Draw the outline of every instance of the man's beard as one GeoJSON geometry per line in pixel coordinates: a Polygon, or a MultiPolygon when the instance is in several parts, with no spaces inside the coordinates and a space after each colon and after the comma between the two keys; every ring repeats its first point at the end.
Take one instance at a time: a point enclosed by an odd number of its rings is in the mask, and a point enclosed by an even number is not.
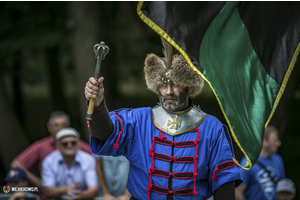
{"type": "Polygon", "coordinates": [[[163,95],[159,94],[159,98],[160,104],[167,112],[178,112],[183,110],[187,108],[186,107],[188,99],[187,97],[188,93],[188,89],[184,90],[185,91],[180,92],[179,96],[173,95],[175,94],[162,96],[163,95]],[[175,100],[175,101],[167,103],[165,101],[168,100],[175,100]]]}

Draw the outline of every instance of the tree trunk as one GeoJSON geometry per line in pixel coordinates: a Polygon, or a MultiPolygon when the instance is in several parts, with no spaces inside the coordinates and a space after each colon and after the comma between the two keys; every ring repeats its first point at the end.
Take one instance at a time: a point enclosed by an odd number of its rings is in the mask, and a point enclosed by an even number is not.
{"type": "Polygon", "coordinates": [[[62,110],[68,113],[66,102],[64,94],[64,84],[62,84],[61,72],[58,60],[58,49],[59,49],[57,45],[50,47],[46,50],[47,55],[49,78],[49,86],[50,88],[53,105],[55,110],[62,110]]]}
{"type": "Polygon", "coordinates": [[[2,83],[3,77],[1,77],[0,80],[0,122],[1,131],[0,132],[0,157],[5,168],[7,170],[9,169],[11,161],[29,145],[29,142],[12,108],[10,103],[8,102],[8,98],[5,91],[3,81],[2,83]]]}
{"type": "MultiPolygon", "coordinates": [[[[21,71],[22,55],[21,51],[19,51],[15,53],[15,61],[13,70],[12,74],[14,93],[14,108],[17,117],[21,123],[24,123],[24,116],[23,101],[23,97],[21,87],[21,71]]],[[[26,124],[22,124],[23,127],[26,124]]]]}
{"type": "Polygon", "coordinates": [[[94,75],[95,62],[95,55],[93,49],[94,45],[100,42],[101,38],[99,34],[99,13],[98,2],[75,2],[71,1],[67,3],[68,15],[68,27],[71,32],[73,51],[73,58],[77,76],[78,96],[79,107],[80,111],[80,119],[83,130],[82,134],[84,140],[88,141],[89,135],[88,131],[86,127],[86,119],[85,119],[87,110],[85,97],[84,96],[84,88],[88,78],[94,75]]]}

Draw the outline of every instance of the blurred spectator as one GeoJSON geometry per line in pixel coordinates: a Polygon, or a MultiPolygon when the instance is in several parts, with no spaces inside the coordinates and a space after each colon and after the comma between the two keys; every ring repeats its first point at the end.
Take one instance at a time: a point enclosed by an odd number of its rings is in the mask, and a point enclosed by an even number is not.
{"type": "MultiPolygon", "coordinates": [[[[263,200],[277,200],[275,193],[276,193],[276,184],[278,180],[285,178],[285,170],[283,161],[280,155],[276,153],[278,149],[281,145],[279,138],[279,132],[274,126],[268,125],[265,130],[262,148],[259,158],[255,165],[249,170],[240,169],[241,174],[243,179],[243,183],[238,187],[236,189],[236,200],[252,200],[256,199],[263,200]]],[[[241,162],[241,165],[245,165],[247,161],[244,157],[241,162]]]]}
{"type": "Polygon", "coordinates": [[[279,200],[293,200],[295,198],[296,192],[295,186],[293,181],[289,179],[286,178],[279,181],[278,182],[276,186],[276,195],[278,199],[279,200]]]}
{"type": "Polygon", "coordinates": [[[120,156],[116,157],[110,156],[95,155],[96,159],[96,168],[99,182],[101,187],[100,196],[102,196],[103,200],[127,200],[131,197],[126,187],[128,177],[129,167],[129,162],[124,156],[120,156]]]}
{"type": "MultiPolygon", "coordinates": [[[[55,137],[57,133],[60,129],[65,128],[70,126],[70,118],[65,112],[61,111],[55,111],[50,114],[49,119],[47,124],[47,128],[50,135],[42,139],[37,141],[32,144],[27,148],[12,161],[11,166],[13,168],[22,168],[27,173],[28,179],[35,186],[41,186],[41,178],[32,173],[29,169],[36,163],[40,172],[42,163],[42,162],[46,156],[53,152],[56,148],[55,143],[55,137]]],[[[85,151],[91,153],[90,149],[88,144],[81,140],[80,141],[80,149],[85,151]]]]}
{"type": "MultiPolygon", "coordinates": [[[[13,169],[10,169],[7,174],[4,180],[6,185],[10,187],[27,187],[28,185],[28,179],[25,171],[21,169],[17,168],[13,169]]],[[[27,195],[31,193],[27,192],[19,191],[12,191],[12,189],[9,193],[3,194],[1,195],[0,199],[7,199],[11,200],[20,199],[26,199],[27,195]]]]}
{"type": "Polygon", "coordinates": [[[97,196],[98,190],[98,184],[96,172],[96,165],[95,158],[91,155],[85,152],[78,149],[79,141],[79,133],[73,128],[66,128],[60,130],[56,135],[56,144],[58,149],[53,152],[47,156],[44,160],[42,164],[42,173],[41,171],[43,190],[44,188],[44,193],[47,198],[80,199],[88,199],[93,198],[97,196]]]}

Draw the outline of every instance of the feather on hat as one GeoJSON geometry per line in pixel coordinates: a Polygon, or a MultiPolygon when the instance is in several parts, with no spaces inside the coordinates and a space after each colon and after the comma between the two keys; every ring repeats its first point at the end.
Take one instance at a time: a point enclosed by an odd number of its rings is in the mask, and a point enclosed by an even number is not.
{"type": "Polygon", "coordinates": [[[204,85],[204,81],[201,76],[194,71],[189,65],[185,59],[182,55],[172,55],[172,47],[166,40],[162,38],[162,42],[164,47],[163,51],[165,58],[161,58],[154,54],[148,54],[145,60],[144,67],[144,71],[147,88],[159,95],[158,87],[171,81],[176,85],[189,89],[189,96],[193,97],[201,93],[204,85]]]}

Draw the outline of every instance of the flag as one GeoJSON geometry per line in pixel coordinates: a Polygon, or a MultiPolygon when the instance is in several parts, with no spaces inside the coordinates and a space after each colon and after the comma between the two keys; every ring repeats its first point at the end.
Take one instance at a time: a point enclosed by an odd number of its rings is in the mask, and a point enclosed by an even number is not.
{"type": "Polygon", "coordinates": [[[156,1],[154,2],[139,2],[137,9],[138,15],[145,23],[176,48],[186,59],[192,68],[204,78],[213,91],[222,111],[234,140],[247,159],[246,165],[240,167],[250,169],[255,163],[260,155],[265,127],[269,122],[283,93],[300,51],[300,2],[249,2],[219,1],[205,2],[169,1],[165,2],[156,1]]]}

